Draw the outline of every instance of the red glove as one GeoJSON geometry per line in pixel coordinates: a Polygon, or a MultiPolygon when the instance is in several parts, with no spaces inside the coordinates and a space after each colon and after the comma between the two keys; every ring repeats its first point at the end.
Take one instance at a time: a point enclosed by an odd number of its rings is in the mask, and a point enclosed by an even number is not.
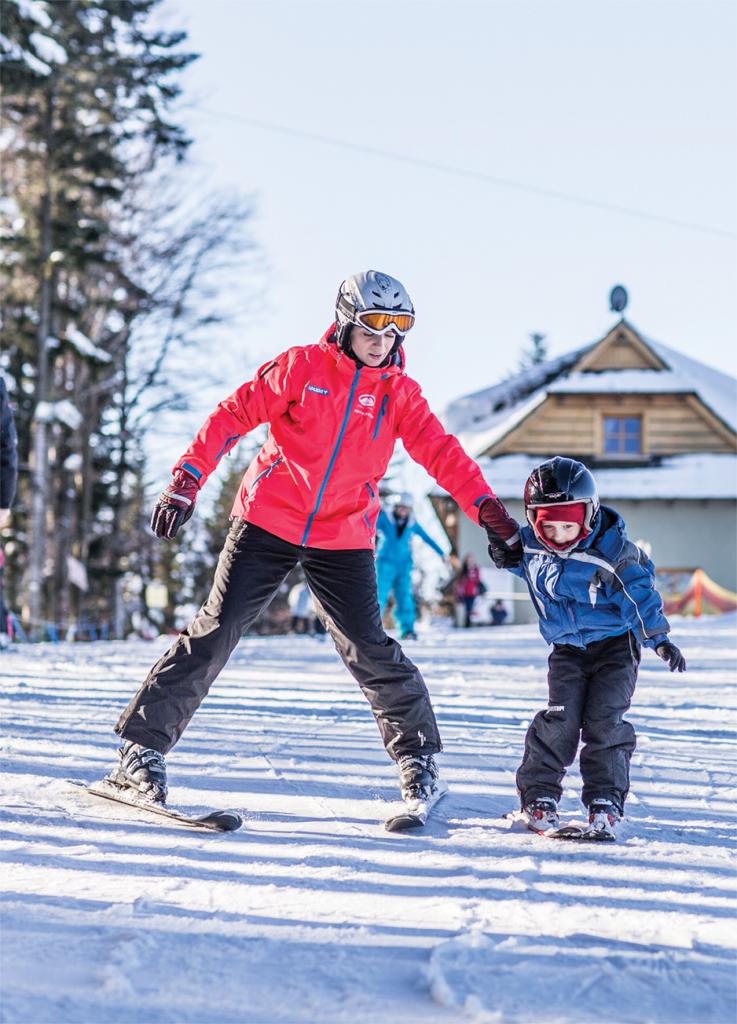
{"type": "Polygon", "coordinates": [[[479,508],[479,523],[486,531],[489,542],[489,553],[492,560],[498,568],[512,568],[518,566],[522,559],[522,547],[520,538],[519,527],[516,521],[510,517],[501,501],[495,496],[484,499],[479,508]]]}
{"type": "Polygon", "coordinates": [[[191,516],[193,512],[199,487],[197,481],[193,475],[183,469],[179,469],[174,472],[171,484],[159,497],[154,508],[151,519],[151,529],[157,537],[170,539],[176,536],[178,530],[191,516]]]}

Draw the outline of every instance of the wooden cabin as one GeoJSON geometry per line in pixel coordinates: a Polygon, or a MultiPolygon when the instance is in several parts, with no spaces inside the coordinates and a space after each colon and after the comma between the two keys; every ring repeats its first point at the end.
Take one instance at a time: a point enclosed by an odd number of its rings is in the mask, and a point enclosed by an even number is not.
{"type": "MultiPolygon", "coordinates": [[[[697,567],[722,586],[737,591],[737,380],[644,336],[623,318],[603,338],[566,355],[531,368],[499,384],[456,400],[444,411],[445,426],[459,437],[467,452],[479,462],[491,486],[518,520],[525,520],[521,498],[526,479],[535,465],[557,454],[582,460],[596,476],[602,503],[613,506],[624,516],[629,536],[648,551],[656,565],[661,592],[675,593],[697,567]]],[[[533,616],[521,582],[490,567],[483,533],[441,488],[435,488],[429,497],[458,557],[472,553],[483,567],[490,592],[508,594],[515,621],[529,621],[533,616]]]]}

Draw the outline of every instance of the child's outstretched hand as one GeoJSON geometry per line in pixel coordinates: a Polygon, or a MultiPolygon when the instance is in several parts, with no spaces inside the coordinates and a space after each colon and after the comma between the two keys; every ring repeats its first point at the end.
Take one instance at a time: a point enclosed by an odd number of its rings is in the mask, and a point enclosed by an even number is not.
{"type": "Polygon", "coordinates": [[[686,660],[679,648],[674,644],[669,641],[660,644],[656,649],[656,654],[668,664],[671,672],[677,671],[682,672],[686,670],[686,660]]]}

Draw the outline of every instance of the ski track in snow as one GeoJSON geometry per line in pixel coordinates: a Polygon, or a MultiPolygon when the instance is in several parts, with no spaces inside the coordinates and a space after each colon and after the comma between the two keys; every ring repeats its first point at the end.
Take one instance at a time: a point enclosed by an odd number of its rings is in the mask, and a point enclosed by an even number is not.
{"type": "MultiPolygon", "coordinates": [[[[13,1024],[156,1021],[275,1024],[503,1022],[731,1022],[735,1020],[735,808],[734,690],[737,616],[675,622],[674,636],[686,653],[690,671],[674,677],[652,653],[646,651],[631,718],[639,734],[628,813],[618,844],[560,844],[511,827],[501,816],[516,805],[514,778],[526,726],[546,700],[546,647],[532,626],[451,632],[442,625],[405,648],[421,667],[432,693],[446,746],[440,764],[451,789],[422,833],[390,836],[381,825],[397,795],[394,767],[384,755],[370,711],[330,645],[305,637],[244,639],[168,761],[172,804],[190,809],[237,808],[247,819],[241,831],[227,835],[188,832],[76,791],[65,780],[99,778],[115,756],[112,724],[168,641],[17,647],[1,655],[3,806],[2,1022],[13,1024]]],[[[579,777],[572,769],[562,807],[565,817],[580,817],[579,777]]]]}

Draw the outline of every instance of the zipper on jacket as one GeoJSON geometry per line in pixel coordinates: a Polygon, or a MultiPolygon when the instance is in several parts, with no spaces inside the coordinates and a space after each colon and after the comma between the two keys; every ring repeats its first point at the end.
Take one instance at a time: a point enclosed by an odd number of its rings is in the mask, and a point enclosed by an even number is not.
{"type": "Polygon", "coordinates": [[[386,408],[388,401],[388,394],[385,394],[382,400],[376,422],[372,437],[372,441],[377,438],[379,430],[386,408]]]}
{"type": "Polygon", "coordinates": [[[241,436],[239,433],[235,435],[232,435],[226,439],[219,453],[215,457],[215,462],[218,462],[221,457],[232,448],[241,436]]]}
{"type": "MultiPolygon", "coordinates": [[[[371,501],[371,505],[373,505],[375,498],[375,491],[369,482],[365,482],[365,486],[370,497],[371,501]]],[[[369,536],[373,536],[374,531],[372,529],[371,523],[368,514],[364,512],[363,514],[363,518],[369,532],[369,536]]]]}
{"type": "Polygon", "coordinates": [[[352,406],[354,396],[360,374],[360,367],[357,367],[351,387],[344,417],[334,449],[318,494],[314,509],[308,518],[301,545],[306,546],[309,533],[315,516],[319,509],[326,486],[342,443],[343,438],[352,406]]]}
{"type": "Polygon", "coordinates": [[[264,476],[268,476],[283,459],[280,455],[274,462],[260,473],[257,476],[253,481],[249,489],[248,494],[250,496],[257,484],[264,476]]]}

